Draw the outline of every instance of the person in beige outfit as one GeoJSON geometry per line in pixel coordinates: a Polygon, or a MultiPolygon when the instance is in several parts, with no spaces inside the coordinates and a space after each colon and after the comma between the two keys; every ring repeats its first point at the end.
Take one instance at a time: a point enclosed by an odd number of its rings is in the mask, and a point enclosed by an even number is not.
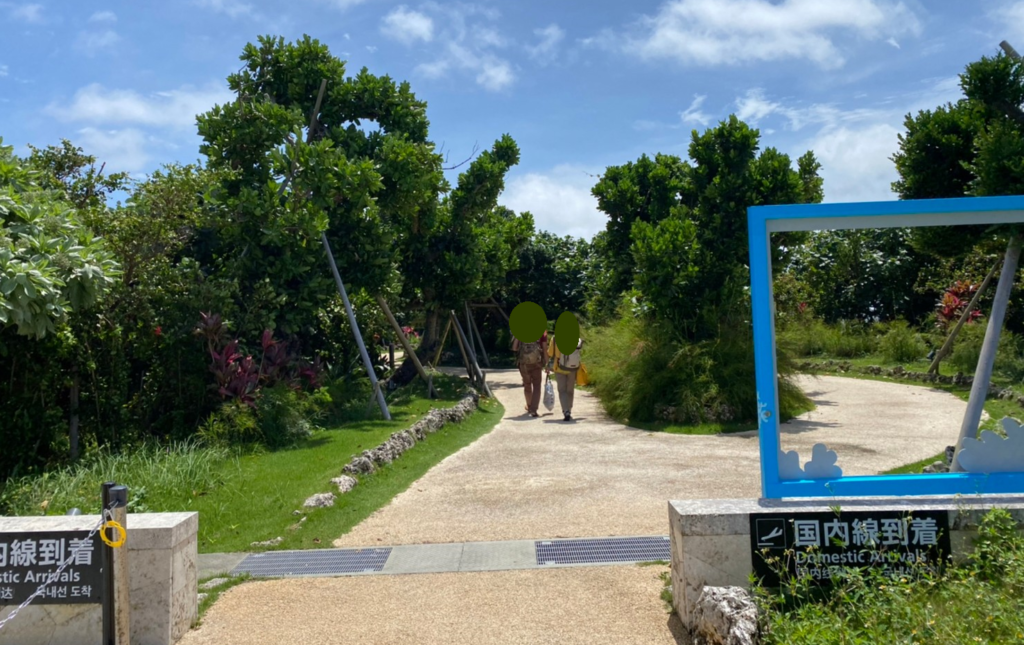
{"type": "Polygon", "coordinates": [[[572,421],[571,412],[573,406],[575,389],[580,362],[580,352],[584,340],[579,339],[576,350],[570,355],[563,355],[552,337],[547,346],[547,354],[552,364],[547,366],[546,371],[550,375],[552,368],[555,373],[559,400],[564,416],[564,421],[572,421]]]}

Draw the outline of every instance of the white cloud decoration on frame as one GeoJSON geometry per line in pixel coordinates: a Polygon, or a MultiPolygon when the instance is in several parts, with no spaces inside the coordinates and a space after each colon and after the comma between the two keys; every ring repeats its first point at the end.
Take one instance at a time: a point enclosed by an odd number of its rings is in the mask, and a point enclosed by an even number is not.
{"type": "Polygon", "coordinates": [[[800,463],[800,458],[797,451],[780,452],[779,459],[779,477],[784,480],[823,479],[838,478],[842,476],[842,469],[836,465],[837,459],[837,453],[822,443],[813,445],[811,459],[801,468],[800,463]]]}
{"type": "Polygon", "coordinates": [[[965,438],[958,458],[960,466],[968,473],[1024,472],[1024,427],[1014,419],[1007,417],[1001,420],[1001,424],[1006,434],[1005,438],[989,430],[982,431],[979,439],[965,438]]]}

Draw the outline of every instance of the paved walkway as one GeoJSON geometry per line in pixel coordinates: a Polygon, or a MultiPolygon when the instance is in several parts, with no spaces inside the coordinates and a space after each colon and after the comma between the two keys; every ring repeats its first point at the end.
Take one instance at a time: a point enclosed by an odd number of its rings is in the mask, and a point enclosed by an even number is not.
{"type": "MultiPolygon", "coordinates": [[[[333,543],[338,547],[624,535],[655,535],[667,532],[667,500],[671,499],[760,497],[759,452],[756,431],[726,435],[692,436],[648,432],[623,426],[607,418],[591,394],[577,391],[574,423],[564,423],[560,414],[546,413],[540,418],[526,417],[518,371],[492,371],[487,380],[506,409],[506,417],[486,436],[443,461],[392,502],[333,543]]],[[[966,403],[945,392],[916,386],[827,376],[800,378],[799,383],[817,404],[817,409],[784,426],[782,449],[798,451],[805,462],[814,444],[822,441],[838,452],[838,464],[846,474],[874,474],[938,454],[956,440],[966,403]]]]}
{"type": "MultiPolygon", "coordinates": [[[[517,372],[490,372],[491,388],[506,407],[506,416],[491,433],[437,465],[407,490],[335,543],[339,548],[626,535],[665,535],[669,498],[759,497],[757,432],[717,436],[666,435],[628,428],[606,418],[591,395],[578,391],[574,424],[550,414],[537,419],[524,416],[517,372]]],[[[189,633],[180,644],[297,642],[306,643],[686,643],[676,620],[670,619],[659,596],[666,567],[629,565],[586,568],[291,579],[251,582],[229,591],[208,611],[202,627],[189,633]]],[[[966,403],[949,394],[921,387],[835,377],[801,378],[799,382],[819,407],[784,427],[782,449],[799,451],[805,461],[812,445],[822,441],[839,452],[839,464],[847,474],[872,474],[934,455],[955,441],[966,403]]]]}

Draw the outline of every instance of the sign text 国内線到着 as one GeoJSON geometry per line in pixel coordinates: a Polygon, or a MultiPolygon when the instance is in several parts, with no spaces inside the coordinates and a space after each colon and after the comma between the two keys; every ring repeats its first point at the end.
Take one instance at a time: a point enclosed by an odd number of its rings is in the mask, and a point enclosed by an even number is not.
{"type": "Polygon", "coordinates": [[[754,574],[768,587],[778,587],[781,573],[799,577],[808,576],[817,584],[828,584],[845,567],[880,567],[890,574],[903,575],[923,566],[934,570],[947,560],[950,553],[948,512],[944,511],[893,511],[763,513],[750,515],[750,529],[754,574]]]}
{"type": "Polygon", "coordinates": [[[32,604],[59,604],[100,603],[102,586],[101,543],[98,535],[87,541],[89,531],[66,531],[60,532],[0,533],[0,607],[19,604],[36,591],[63,562],[74,554],[74,558],[55,581],[50,583],[44,592],[34,600],[32,604]]]}

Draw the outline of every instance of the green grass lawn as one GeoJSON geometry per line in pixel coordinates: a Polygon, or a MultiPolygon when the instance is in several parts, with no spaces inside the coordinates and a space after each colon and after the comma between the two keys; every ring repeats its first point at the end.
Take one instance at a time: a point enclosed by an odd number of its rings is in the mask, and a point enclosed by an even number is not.
{"type": "MultiPolygon", "coordinates": [[[[0,511],[12,515],[60,515],[77,506],[86,514],[98,512],[100,482],[114,480],[129,487],[129,523],[131,512],[199,512],[199,552],[252,551],[251,543],[283,537],[280,549],[330,547],[331,542],[387,503],[438,462],[492,430],[504,413],[496,400],[481,400],[481,408],[461,424],[449,424],[419,443],[392,464],[362,478],[354,490],[338,496],[332,508],[302,509],[303,501],[315,493],[338,492],[329,480],[338,476],[352,457],[387,440],[392,433],[408,428],[434,407],[451,407],[460,400],[464,379],[436,374],[435,381],[441,399],[427,400],[424,387],[408,386],[388,395],[392,421],[383,421],[374,407],[365,420],[354,420],[316,432],[292,447],[272,451],[264,450],[233,456],[232,450],[193,443],[93,455],[77,466],[8,482],[0,490],[0,511]],[[302,515],[293,514],[301,508],[307,520],[297,527],[302,515]]],[[[352,412],[362,414],[361,401],[352,412]]]]}
{"type": "Polygon", "coordinates": [[[418,399],[405,406],[393,406],[393,421],[365,421],[318,433],[303,444],[291,449],[241,457],[223,465],[224,484],[204,494],[193,495],[185,490],[178,499],[154,500],[150,505],[166,510],[199,511],[199,549],[201,553],[252,550],[251,543],[281,537],[285,539],[277,549],[323,548],[388,502],[441,460],[490,431],[501,418],[504,409],[495,401],[482,401],[480,410],[461,424],[449,424],[401,456],[396,462],[360,479],[359,485],[348,493],[338,496],[333,507],[321,509],[301,509],[304,500],[315,493],[336,491],[328,480],[339,475],[343,467],[353,456],[386,440],[392,433],[410,426],[428,410],[429,401],[418,399]],[[298,509],[305,510],[306,521],[299,525],[300,517],[292,513],[298,509]]]}

